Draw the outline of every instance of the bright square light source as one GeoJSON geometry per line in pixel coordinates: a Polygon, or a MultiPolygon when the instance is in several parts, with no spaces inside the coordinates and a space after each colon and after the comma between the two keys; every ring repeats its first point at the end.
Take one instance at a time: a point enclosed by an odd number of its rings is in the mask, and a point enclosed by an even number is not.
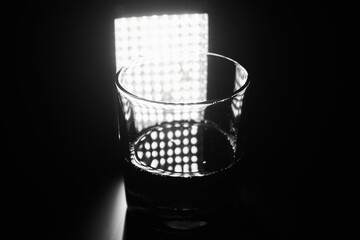
{"type": "MultiPolygon", "coordinates": [[[[143,97],[154,101],[167,102],[198,102],[206,100],[207,74],[207,58],[197,58],[191,54],[187,55],[183,53],[200,52],[208,52],[208,14],[196,14],[166,15],[145,16],[141,17],[119,18],[115,19],[115,44],[116,70],[118,71],[122,66],[126,65],[133,59],[139,56],[145,56],[156,57],[150,63],[145,62],[138,68],[134,68],[131,73],[127,77],[125,85],[128,91],[143,97]],[[174,52],[181,52],[184,59],[170,59],[174,52]]],[[[186,120],[192,120],[199,121],[203,119],[203,112],[179,112],[175,114],[168,114],[162,109],[149,109],[139,106],[133,110],[137,128],[140,131],[145,128],[153,125],[157,123],[186,120]]]]}
{"type": "Polygon", "coordinates": [[[117,71],[125,64],[133,58],[142,55],[149,55],[164,54],[175,51],[180,51],[184,52],[191,51],[208,51],[208,15],[204,13],[198,13],[196,14],[164,15],[158,15],[138,17],[122,18],[117,18],[114,23],[115,27],[115,45],[116,69],[117,71]]]}

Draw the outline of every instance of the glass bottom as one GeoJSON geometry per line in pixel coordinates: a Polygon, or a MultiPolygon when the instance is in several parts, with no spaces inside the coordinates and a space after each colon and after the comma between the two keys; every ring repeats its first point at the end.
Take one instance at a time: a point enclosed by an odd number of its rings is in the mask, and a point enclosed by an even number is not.
{"type": "Polygon", "coordinates": [[[208,208],[200,208],[187,210],[169,209],[158,209],[146,207],[138,205],[134,205],[135,203],[139,204],[139,202],[131,202],[132,199],[128,197],[126,198],[130,200],[127,212],[127,219],[132,218],[132,226],[138,226],[138,229],[144,228],[149,229],[154,232],[173,234],[178,234],[182,235],[195,234],[208,230],[219,225],[225,218],[229,218],[229,214],[239,205],[239,201],[232,199],[226,203],[208,208]]]}
{"type": "Polygon", "coordinates": [[[131,150],[132,156],[126,161],[125,182],[126,196],[130,211],[143,215],[143,218],[154,218],[148,223],[155,222],[168,229],[186,230],[204,227],[220,212],[237,202],[240,189],[240,181],[239,177],[240,159],[235,158],[235,146],[233,138],[222,131],[213,124],[194,122],[183,121],[164,124],[145,129],[135,142],[131,150]]]}

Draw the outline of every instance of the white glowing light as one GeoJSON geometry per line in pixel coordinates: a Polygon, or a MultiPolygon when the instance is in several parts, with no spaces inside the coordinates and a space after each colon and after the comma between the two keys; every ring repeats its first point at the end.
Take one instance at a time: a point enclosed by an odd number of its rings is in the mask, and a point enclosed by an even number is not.
{"type": "Polygon", "coordinates": [[[173,154],[173,150],[171,149],[170,148],[167,152],[168,157],[169,156],[172,156],[173,154]]]}
{"type": "Polygon", "coordinates": [[[161,158],[160,163],[162,165],[166,164],[164,163],[166,162],[164,158],[161,158]]]}
{"type": "Polygon", "coordinates": [[[192,112],[191,115],[190,115],[192,119],[198,119],[199,117],[199,113],[197,112],[192,112]]]}
{"type": "Polygon", "coordinates": [[[140,159],[142,159],[144,154],[142,153],[144,152],[138,151],[137,152],[137,157],[140,159]]]}
{"type": "MultiPolygon", "coordinates": [[[[174,102],[196,102],[206,100],[207,74],[207,59],[198,57],[191,55],[185,55],[179,59],[172,53],[176,52],[187,53],[195,51],[204,52],[208,52],[208,14],[196,14],[159,15],[124,18],[118,18],[114,20],[115,30],[115,45],[116,69],[117,71],[133,59],[139,56],[152,56],[152,61],[146,63],[141,67],[136,67],[131,70],[127,77],[126,89],[136,95],[144,97],[155,101],[174,102]]],[[[203,119],[203,113],[193,113],[185,112],[169,113],[155,111],[153,112],[147,112],[147,107],[143,106],[138,106],[134,109],[133,116],[135,116],[136,128],[139,130],[164,121],[168,122],[193,119],[192,120],[199,121],[203,119]]]]}
{"type": "Polygon", "coordinates": [[[145,149],[148,150],[150,149],[150,143],[146,142],[144,145],[145,149]]]}
{"type": "Polygon", "coordinates": [[[155,114],[150,114],[149,119],[151,122],[156,122],[157,118],[155,114]]]}
{"type": "Polygon", "coordinates": [[[173,116],[174,120],[176,121],[180,121],[181,119],[181,114],[179,113],[175,113],[173,116]]]}
{"type": "Polygon", "coordinates": [[[183,149],[183,153],[186,154],[190,153],[189,152],[189,148],[185,146],[183,149]]]}
{"type": "Polygon", "coordinates": [[[176,144],[175,145],[179,146],[181,144],[181,140],[180,139],[176,139],[172,141],[176,144]]]}
{"type": "MultiPolygon", "coordinates": [[[[155,131],[151,133],[151,137],[154,141],[156,139],[158,134],[157,135],[157,131],[156,133],[155,131]]],[[[157,142],[152,143],[154,144],[157,142]]],[[[155,148],[157,147],[152,147],[155,148]]]]}
{"type": "Polygon", "coordinates": [[[159,162],[158,160],[154,159],[151,163],[151,167],[156,168],[158,166],[159,162]]]}
{"type": "Polygon", "coordinates": [[[198,152],[198,148],[196,146],[192,146],[191,148],[191,152],[194,154],[196,154],[198,152]]]}
{"type": "MultiPolygon", "coordinates": [[[[189,113],[188,112],[184,112],[182,115],[182,118],[185,120],[189,119],[189,113]]],[[[192,118],[195,119],[199,119],[197,118],[192,118]]]]}
{"type": "Polygon", "coordinates": [[[192,126],[191,130],[191,134],[194,135],[198,134],[197,133],[197,129],[198,131],[197,126],[192,126]]]}
{"type": "Polygon", "coordinates": [[[183,167],[183,172],[189,172],[190,170],[189,169],[189,165],[188,164],[184,164],[183,167]]]}
{"type": "Polygon", "coordinates": [[[172,164],[174,160],[173,159],[172,157],[168,157],[167,160],[168,164],[172,164]]]}
{"type": "Polygon", "coordinates": [[[208,50],[208,14],[175,14],[173,15],[158,15],[138,17],[122,18],[118,18],[114,20],[115,30],[116,68],[118,70],[131,59],[136,56],[132,54],[141,55],[152,55],[162,53],[166,54],[173,51],[190,51],[197,49],[204,51],[208,50]]]}
{"type": "Polygon", "coordinates": [[[178,163],[175,167],[175,172],[182,172],[182,166],[179,164],[178,163]]]}
{"type": "Polygon", "coordinates": [[[165,117],[166,121],[170,122],[173,121],[174,118],[172,114],[168,113],[168,115],[167,113],[165,117]]]}
{"type": "Polygon", "coordinates": [[[167,134],[168,139],[172,139],[174,135],[172,131],[169,131],[167,134]]]}
{"type": "Polygon", "coordinates": [[[192,137],[190,141],[191,141],[192,144],[196,144],[197,142],[197,138],[196,137],[192,137]]]}
{"type": "Polygon", "coordinates": [[[157,157],[158,156],[158,152],[156,151],[152,151],[152,155],[153,157],[157,157]]]}
{"type": "Polygon", "coordinates": [[[165,154],[165,151],[164,150],[160,150],[159,154],[162,158],[165,154]]]}
{"type": "Polygon", "coordinates": [[[181,151],[180,147],[176,147],[178,148],[175,148],[175,154],[178,155],[182,152],[181,151]]]}
{"type": "Polygon", "coordinates": [[[191,155],[191,161],[193,162],[197,162],[198,160],[197,156],[193,155],[192,157],[191,155]]]}
{"type": "Polygon", "coordinates": [[[193,172],[197,172],[198,170],[198,164],[196,163],[192,163],[191,166],[191,171],[193,172]]]}

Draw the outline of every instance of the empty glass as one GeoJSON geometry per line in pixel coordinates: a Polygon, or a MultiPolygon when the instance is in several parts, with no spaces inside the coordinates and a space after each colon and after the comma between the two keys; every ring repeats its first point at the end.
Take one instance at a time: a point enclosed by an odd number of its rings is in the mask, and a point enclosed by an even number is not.
{"type": "Polygon", "coordinates": [[[188,52],[186,53],[171,53],[140,57],[135,59],[118,71],[116,80],[119,108],[119,132],[120,146],[125,158],[125,180],[126,194],[129,211],[138,211],[161,220],[168,227],[178,229],[189,229],[206,225],[210,215],[238,197],[238,167],[244,152],[245,137],[242,121],[242,110],[245,91],[249,83],[247,71],[234,60],[217,54],[188,52]]]}

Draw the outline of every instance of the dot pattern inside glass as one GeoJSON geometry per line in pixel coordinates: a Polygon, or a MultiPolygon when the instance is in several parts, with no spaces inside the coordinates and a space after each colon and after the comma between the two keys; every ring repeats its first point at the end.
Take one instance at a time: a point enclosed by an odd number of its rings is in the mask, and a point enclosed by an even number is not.
{"type": "Polygon", "coordinates": [[[189,177],[192,176],[199,176],[211,174],[213,170],[217,170],[228,167],[233,162],[234,148],[233,140],[227,135],[212,125],[203,123],[187,122],[178,122],[165,124],[153,127],[140,136],[134,146],[132,164],[151,172],[164,175],[189,177]],[[214,137],[217,141],[213,141],[214,137]]]}

